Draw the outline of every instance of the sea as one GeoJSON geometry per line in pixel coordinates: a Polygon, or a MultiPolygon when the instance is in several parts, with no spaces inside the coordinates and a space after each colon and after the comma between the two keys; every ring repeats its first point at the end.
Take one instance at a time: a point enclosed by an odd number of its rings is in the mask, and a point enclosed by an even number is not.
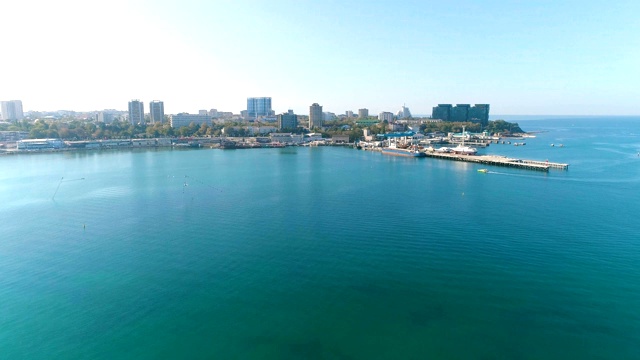
{"type": "Polygon", "coordinates": [[[122,150],[86,151],[0,156],[0,359],[579,359],[640,359],[640,117],[512,117],[508,118],[536,137],[516,141],[527,145],[494,144],[478,152],[570,164],[568,170],[533,171],[425,158],[405,158],[341,147],[289,147],[278,149],[122,150]]]}

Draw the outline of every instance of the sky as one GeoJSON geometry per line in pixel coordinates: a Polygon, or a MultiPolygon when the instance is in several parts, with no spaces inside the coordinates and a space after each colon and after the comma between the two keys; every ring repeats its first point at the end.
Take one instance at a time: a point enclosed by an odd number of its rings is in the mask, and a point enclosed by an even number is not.
{"type": "Polygon", "coordinates": [[[318,102],[324,110],[339,114],[367,107],[372,115],[385,111],[397,112],[404,103],[415,114],[429,114],[438,103],[490,103],[491,114],[640,115],[640,1],[540,0],[433,1],[331,0],[318,1],[296,0],[196,0],[166,1],[162,0],[56,1],[23,0],[3,2],[0,18],[0,100],[22,100],[25,111],[127,109],[128,100],[141,99],[147,112],[150,100],[164,100],[166,113],[196,112],[202,108],[238,113],[246,108],[246,97],[271,97],[273,110],[278,114],[291,109],[300,114],[308,114],[310,104],[318,102]]]}

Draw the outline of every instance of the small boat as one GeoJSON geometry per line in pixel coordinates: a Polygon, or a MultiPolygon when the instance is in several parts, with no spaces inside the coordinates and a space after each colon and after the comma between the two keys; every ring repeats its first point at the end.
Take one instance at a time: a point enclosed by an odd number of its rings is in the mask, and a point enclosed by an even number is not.
{"type": "Polygon", "coordinates": [[[487,169],[478,169],[477,171],[481,173],[487,173],[490,171],[487,169]]]}

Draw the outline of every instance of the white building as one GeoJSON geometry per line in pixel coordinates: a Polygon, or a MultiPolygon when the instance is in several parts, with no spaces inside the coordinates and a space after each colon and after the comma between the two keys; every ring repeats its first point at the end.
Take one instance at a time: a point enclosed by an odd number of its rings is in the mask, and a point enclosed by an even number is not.
{"type": "Polygon", "coordinates": [[[270,136],[272,142],[275,142],[283,144],[299,144],[303,142],[303,135],[301,134],[283,133],[271,133],[270,136]]]}
{"type": "Polygon", "coordinates": [[[323,123],[323,115],[322,106],[317,103],[313,103],[310,107],[309,124],[309,129],[311,129],[317,127],[322,127],[323,123]]]}
{"type": "Polygon", "coordinates": [[[159,123],[163,123],[164,121],[164,105],[163,101],[154,100],[150,102],[149,106],[150,116],[150,120],[152,124],[159,123]]]}
{"type": "Polygon", "coordinates": [[[212,124],[211,118],[208,114],[204,115],[196,114],[181,113],[179,114],[170,116],[170,124],[172,128],[178,128],[186,126],[189,126],[192,122],[197,125],[201,125],[206,123],[207,125],[211,126],[212,124]]]}
{"type": "Polygon", "coordinates": [[[401,109],[398,111],[397,116],[398,119],[405,119],[410,118],[412,117],[408,107],[407,108],[404,104],[401,109]]]}
{"type": "Polygon", "coordinates": [[[389,112],[380,112],[378,116],[378,120],[383,121],[392,122],[394,117],[393,113],[389,112]]]}
{"type": "Polygon", "coordinates": [[[64,147],[64,142],[59,139],[28,139],[24,140],[17,141],[17,150],[47,150],[60,149],[64,147]]]}
{"type": "Polygon", "coordinates": [[[129,121],[133,124],[139,124],[144,123],[144,109],[143,102],[137,100],[131,100],[128,104],[129,121]]]}
{"type": "Polygon", "coordinates": [[[22,120],[24,117],[22,104],[21,100],[13,100],[9,101],[0,101],[0,120],[13,121],[22,120]]]}

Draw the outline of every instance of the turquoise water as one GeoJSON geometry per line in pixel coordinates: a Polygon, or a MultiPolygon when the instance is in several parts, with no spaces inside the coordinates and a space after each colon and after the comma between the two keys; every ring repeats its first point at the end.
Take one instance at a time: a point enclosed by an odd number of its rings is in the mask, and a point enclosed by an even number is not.
{"type": "Polygon", "coordinates": [[[304,148],[229,150],[79,152],[0,157],[0,359],[147,359],[170,358],[217,359],[558,359],[577,358],[640,359],[640,183],[640,118],[576,118],[521,121],[524,130],[542,131],[525,146],[493,145],[480,152],[569,163],[569,171],[540,172],[490,167],[491,174],[477,173],[478,165],[431,159],[408,159],[343,148],[304,148]]]}

